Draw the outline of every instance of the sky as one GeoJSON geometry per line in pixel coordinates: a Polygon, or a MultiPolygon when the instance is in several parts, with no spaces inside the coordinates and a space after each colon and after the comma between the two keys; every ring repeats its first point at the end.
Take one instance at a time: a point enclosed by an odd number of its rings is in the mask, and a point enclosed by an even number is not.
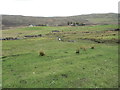
{"type": "Polygon", "coordinates": [[[0,14],[16,15],[33,16],[42,16],[46,17],[61,16],[69,16],[85,14],[100,13],[118,13],[118,4],[119,0],[0,0],[0,14]]]}

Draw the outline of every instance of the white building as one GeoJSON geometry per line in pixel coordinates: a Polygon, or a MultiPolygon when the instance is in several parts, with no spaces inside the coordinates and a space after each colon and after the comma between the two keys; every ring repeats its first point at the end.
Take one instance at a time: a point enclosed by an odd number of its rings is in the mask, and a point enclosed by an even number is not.
{"type": "Polygon", "coordinates": [[[32,23],[31,25],[30,23],[29,27],[33,27],[32,23]]]}

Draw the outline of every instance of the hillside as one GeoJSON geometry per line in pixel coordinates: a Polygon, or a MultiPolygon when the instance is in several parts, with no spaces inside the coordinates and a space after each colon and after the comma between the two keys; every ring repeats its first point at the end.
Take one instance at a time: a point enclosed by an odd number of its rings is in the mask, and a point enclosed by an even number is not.
{"type": "Polygon", "coordinates": [[[5,29],[12,27],[24,26],[28,26],[30,24],[36,25],[40,24],[43,25],[41,24],[46,24],[50,26],[57,26],[55,25],[59,26],[64,25],[62,26],[67,25],[68,22],[74,22],[85,23],[89,25],[90,23],[90,25],[95,24],[117,24],[118,20],[118,14],[112,13],[108,13],[106,14],[96,14],[80,15],[75,16],[61,17],[35,17],[29,16],[13,15],[2,15],[2,28],[5,29]]]}

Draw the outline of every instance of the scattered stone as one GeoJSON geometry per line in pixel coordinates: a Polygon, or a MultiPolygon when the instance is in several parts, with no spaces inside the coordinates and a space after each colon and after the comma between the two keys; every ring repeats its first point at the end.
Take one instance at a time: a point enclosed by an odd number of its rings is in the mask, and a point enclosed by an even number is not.
{"type": "Polygon", "coordinates": [[[55,30],[51,31],[54,32],[59,32],[61,31],[55,30]]]}
{"type": "Polygon", "coordinates": [[[26,35],[23,37],[42,37],[42,34],[38,34],[40,35],[26,35]]]}
{"type": "Polygon", "coordinates": [[[86,33],[91,33],[89,32],[83,32],[86,33]]]}
{"type": "Polygon", "coordinates": [[[75,42],[75,40],[68,40],[68,42],[75,42]]]}
{"type": "Polygon", "coordinates": [[[120,29],[118,28],[116,29],[112,30],[114,31],[120,31],[120,29]]]}
{"type": "Polygon", "coordinates": [[[19,40],[21,38],[15,38],[11,37],[7,37],[5,38],[1,38],[0,40],[19,40]]]}

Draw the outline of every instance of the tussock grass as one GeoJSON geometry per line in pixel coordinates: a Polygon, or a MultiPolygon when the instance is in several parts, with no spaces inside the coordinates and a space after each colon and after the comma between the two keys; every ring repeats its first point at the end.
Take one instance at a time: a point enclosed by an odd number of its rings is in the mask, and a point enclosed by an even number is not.
{"type": "Polygon", "coordinates": [[[45,56],[45,52],[43,51],[39,51],[39,56],[45,56]]]}

